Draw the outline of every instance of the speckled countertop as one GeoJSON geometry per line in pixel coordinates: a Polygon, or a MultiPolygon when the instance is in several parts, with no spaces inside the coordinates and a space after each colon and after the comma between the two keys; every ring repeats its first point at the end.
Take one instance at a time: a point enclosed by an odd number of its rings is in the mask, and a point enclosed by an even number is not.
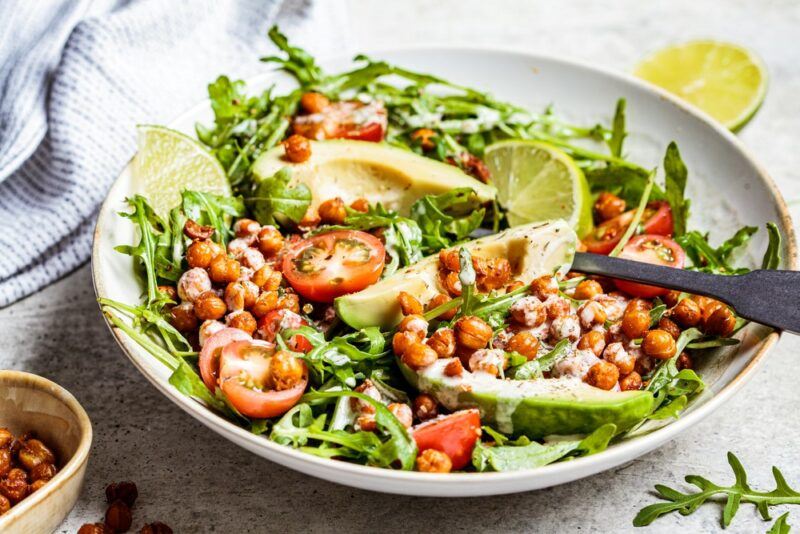
{"type": "MultiPolygon", "coordinates": [[[[134,526],[155,520],[166,521],[178,532],[350,531],[413,532],[425,531],[656,532],[712,532],[720,530],[721,506],[707,506],[688,517],[668,516],[647,529],[633,529],[630,522],[639,508],[654,501],[649,491],[655,483],[678,484],[685,473],[701,473],[714,480],[730,480],[724,452],[733,449],[747,466],[753,485],[771,487],[770,465],[781,465],[788,480],[800,483],[797,369],[800,340],[785,335],[757,374],[728,404],[669,444],[620,468],[574,483],[528,494],[474,499],[423,499],[370,493],[310,478],[256,457],[212,433],[163,398],[123,356],[102,321],[93,295],[89,265],[33,296],[0,312],[0,367],[25,370],[49,377],[73,392],[87,410],[94,424],[95,438],[82,497],[60,531],[73,533],[83,522],[100,520],[104,511],[103,490],[108,481],[132,479],[140,486],[134,526]]],[[[740,136],[778,182],[788,201],[800,197],[800,176],[797,144],[800,138],[800,56],[797,43],[800,3],[793,1],[725,1],[697,0],[596,2],[412,0],[392,1],[350,0],[353,50],[432,44],[509,47],[570,57],[615,69],[627,69],[647,51],[677,40],[699,37],[725,38],[751,47],[764,57],[773,79],[764,108],[740,136]]],[[[765,532],[768,527],[750,505],[743,505],[729,532],[765,532]]],[[[800,526],[799,511],[789,520],[800,526]]]]}

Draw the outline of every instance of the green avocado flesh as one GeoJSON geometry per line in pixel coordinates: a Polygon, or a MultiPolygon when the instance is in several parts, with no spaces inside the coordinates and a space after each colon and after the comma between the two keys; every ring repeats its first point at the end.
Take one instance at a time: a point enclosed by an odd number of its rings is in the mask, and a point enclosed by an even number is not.
{"type": "MultiPolygon", "coordinates": [[[[528,283],[539,276],[556,272],[566,273],[573,259],[577,240],[575,233],[565,221],[559,221],[533,223],[515,227],[493,235],[460,244],[474,255],[484,258],[504,257],[510,261],[512,273],[511,279],[528,283]]],[[[337,298],[334,303],[337,313],[342,320],[352,327],[358,329],[376,325],[384,329],[391,328],[403,319],[397,297],[403,291],[415,296],[424,306],[438,293],[446,293],[438,277],[438,255],[432,255],[359,292],[337,298]]]]}
{"type": "Polygon", "coordinates": [[[381,203],[388,209],[407,215],[412,204],[424,195],[441,194],[456,188],[464,187],[473,188],[481,202],[491,202],[496,196],[496,189],[469,176],[456,167],[405,150],[380,143],[347,140],[311,141],[311,157],[303,163],[292,163],[285,159],[284,148],[279,146],[261,155],[251,168],[257,180],[269,178],[284,167],[292,169],[292,185],[303,182],[312,192],[312,206],[317,207],[323,201],[339,196],[348,204],[359,198],[366,198],[372,203],[381,203]]]}
{"type": "Polygon", "coordinates": [[[464,372],[461,377],[447,377],[442,372],[450,359],[441,359],[418,373],[398,362],[406,379],[421,392],[428,393],[449,410],[479,408],[481,415],[481,421],[504,433],[516,436],[521,435],[536,439],[552,435],[588,434],[605,424],[614,423],[619,431],[630,428],[650,413],[654,399],[649,391],[607,391],[593,387],[576,378],[525,380],[501,380],[485,373],[464,372]]]}

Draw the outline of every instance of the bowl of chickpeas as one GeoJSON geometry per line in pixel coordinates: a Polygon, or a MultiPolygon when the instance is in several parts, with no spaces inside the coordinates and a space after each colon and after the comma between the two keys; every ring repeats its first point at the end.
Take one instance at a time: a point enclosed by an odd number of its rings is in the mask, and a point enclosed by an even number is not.
{"type": "Polygon", "coordinates": [[[32,374],[18,371],[0,370],[0,531],[6,534],[42,532],[51,532],[60,524],[75,505],[82,486],[92,439],[92,427],[86,412],[68,391],[48,379],[32,374]]]}

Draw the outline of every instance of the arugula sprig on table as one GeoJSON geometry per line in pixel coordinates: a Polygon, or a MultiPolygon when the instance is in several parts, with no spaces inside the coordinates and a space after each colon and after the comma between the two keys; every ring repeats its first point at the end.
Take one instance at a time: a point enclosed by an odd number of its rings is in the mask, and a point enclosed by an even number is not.
{"type": "MultiPolygon", "coordinates": [[[[742,502],[755,504],[764,521],[770,519],[770,507],[785,504],[800,504],[800,493],[789,486],[780,470],[776,467],[771,468],[776,486],[775,490],[764,492],[755,490],[748,484],[746,472],[740,461],[732,452],[728,452],[727,459],[735,477],[734,483],[729,486],[718,485],[699,475],[689,475],[685,477],[686,482],[697,487],[701,491],[685,493],[661,484],[655,486],[658,496],[667,501],[650,505],[640,510],[632,522],[634,526],[647,526],[660,517],[675,511],[685,515],[693,513],[702,505],[708,502],[717,502],[717,497],[725,497],[725,503],[721,523],[724,528],[730,525],[742,502]]],[[[785,513],[773,526],[770,532],[786,532],[788,527],[785,513]]]]}

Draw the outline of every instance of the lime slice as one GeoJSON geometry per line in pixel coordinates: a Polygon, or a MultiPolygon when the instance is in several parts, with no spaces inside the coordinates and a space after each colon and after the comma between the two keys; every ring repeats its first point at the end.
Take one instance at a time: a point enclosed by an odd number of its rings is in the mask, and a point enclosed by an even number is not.
{"type": "Polygon", "coordinates": [[[232,195],[229,182],[224,170],[215,157],[206,150],[202,144],[180,132],[161,126],[141,125],[137,127],[138,151],[133,161],[133,178],[136,190],[146,197],[149,203],[158,215],[167,217],[170,210],[181,202],[181,192],[188,189],[225,195],[232,195]]]}
{"type": "Polygon", "coordinates": [[[753,52],[734,44],[711,41],[695,41],[669,47],[654,53],[639,63],[634,71],[636,75],[669,91],[706,112],[732,131],[736,131],[743,127],[754,115],[763,101],[766,92],[768,75],[764,64],[753,52]]]}
{"type": "Polygon", "coordinates": [[[556,147],[541,142],[513,140],[492,144],[486,150],[484,159],[491,172],[493,182],[498,190],[498,203],[506,209],[509,225],[515,226],[527,223],[555,219],[565,219],[581,237],[589,232],[592,226],[591,197],[586,180],[582,172],[568,155],[556,147]]]}

